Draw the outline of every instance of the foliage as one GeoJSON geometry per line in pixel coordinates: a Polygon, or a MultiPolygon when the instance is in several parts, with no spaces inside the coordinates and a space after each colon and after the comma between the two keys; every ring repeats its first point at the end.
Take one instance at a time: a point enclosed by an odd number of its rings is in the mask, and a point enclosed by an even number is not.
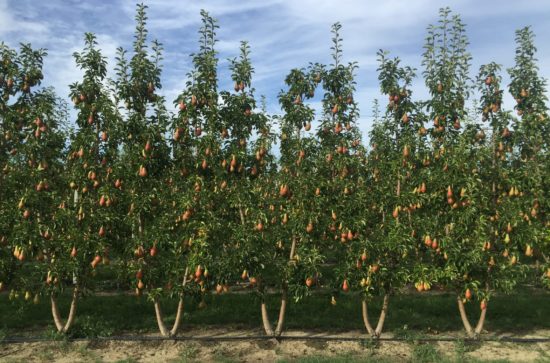
{"type": "MultiPolygon", "coordinates": [[[[515,64],[508,71],[516,116],[504,108],[501,66],[493,62],[481,66],[476,77],[470,75],[471,58],[464,22],[448,8],[441,9],[439,22],[428,27],[420,74],[429,93],[424,101],[412,98],[417,71],[382,49],[378,53],[378,82],[387,103],[374,103],[374,122],[366,144],[361,140],[359,107],[356,97],[357,62],[344,63],[340,23],[332,25],[331,64],[313,63],[289,71],[277,99],[283,112],[276,116],[267,115],[267,101],[256,94],[250,45],[242,41],[236,57],[228,60],[233,90],[219,89],[218,21],[202,10],[198,52],[191,55],[192,67],[171,111],[161,93],[162,43],[148,40],[146,5],[137,5],[135,33],[131,51],[118,47],[114,79],[109,79],[107,62],[93,33],[85,33],[83,50],[73,55],[83,79],[70,85],[75,118],[69,129],[67,105],[49,88],[42,87],[44,51],[23,43],[18,51],[0,43],[0,290],[8,285],[12,299],[19,296],[37,303],[40,295],[61,295],[68,286],[87,294],[104,275],[97,271],[113,260],[118,282],[129,284],[155,302],[191,295],[204,307],[210,290],[221,294],[233,286],[254,290],[265,303],[271,289],[298,302],[319,290],[328,290],[333,305],[340,292],[357,291],[363,300],[374,300],[412,285],[419,291],[430,290],[433,285],[452,291],[464,302],[477,298],[482,312],[495,292],[508,293],[532,279],[531,270],[537,269],[537,284],[550,286],[550,142],[550,126],[546,82],[539,74],[533,33],[529,27],[517,30],[515,64]],[[316,114],[315,101],[320,99],[321,111],[316,114]]],[[[108,331],[111,327],[84,320],[78,328],[81,332],[108,331]]]]}

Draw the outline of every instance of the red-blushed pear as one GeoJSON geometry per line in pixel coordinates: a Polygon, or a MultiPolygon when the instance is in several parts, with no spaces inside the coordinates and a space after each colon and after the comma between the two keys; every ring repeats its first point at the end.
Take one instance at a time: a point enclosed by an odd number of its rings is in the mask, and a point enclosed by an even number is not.
{"type": "Polygon", "coordinates": [[[399,208],[397,207],[395,207],[392,213],[393,218],[398,218],[399,214],[399,208]]]}
{"type": "Polygon", "coordinates": [[[139,169],[139,176],[142,177],[146,177],[148,175],[147,170],[142,164],[139,169]]]}
{"type": "Polygon", "coordinates": [[[349,284],[347,279],[345,279],[342,284],[342,289],[344,292],[348,292],[349,290],[349,284]]]}
{"type": "Polygon", "coordinates": [[[309,277],[307,277],[305,281],[305,283],[308,288],[312,286],[313,284],[313,278],[309,277]]]}
{"type": "Polygon", "coordinates": [[[74,258],[77,256],[77,250],[75,246],[73,246],[70,254],[71,257],[74,258]]]}
{"type": "Polygon", "coordinates": [[[487,306],[487,302],[484,298],[480,303],[480,309],[482,310],[486,310],[487,306]]]}
{"type": "Polygon", "coordinates": [[[424,182],[421,184],[420,191],[422,193],[426,193],[426,186],[424,182]]]}
{"type": "Polygon", "coordinates": [[[196,269],[195,274],[194,273],[195,278],[200,278],[203,274],[203,270],[201,265],[198,265],[196,269]]]}
{"type": "Polygon", "coordinates": [[[96,255],[92,261],[91,264],[92,268],[94,268],[95,269],[97,265],[101,262],[101,256],[97,255],[96,255]]]}
{"type": "Polygon", "coordinates": [[[157,246],[157,242],[155,241],[152,248],[150,250],[150,255],[151,257],[155,257],[157,255],[158,251],[157,246]]]}
{"type": "Polygon", "coordinates": [[[181,135],[183,131],[183,129],[179,127],[174,131],[173,137],[174,141],[179,141],[181,137],[181,135]]]}

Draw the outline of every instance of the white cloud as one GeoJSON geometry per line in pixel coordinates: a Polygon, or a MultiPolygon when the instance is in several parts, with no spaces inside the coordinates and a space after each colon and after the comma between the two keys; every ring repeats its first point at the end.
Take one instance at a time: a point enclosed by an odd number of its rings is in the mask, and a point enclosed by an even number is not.
{"type": "MultiPolygon", "coordinates": [[[[413,90],[415,97],[426,97],[426,92],[421,75],[420,61],[426,26],[437,21],[441,2],[436,0],[401,1],[345,0],[334,1],[312,0],[293,1],[289,0],[242,1],[206,0],[202,1],[148,0],[148,26],[150,39],[159,39],[165,46],[163,69],[163,93],[171,108],[171,102],[184,86],[186,73],[193,67],[189,55],[198,49],[199,10],[205,8],[219,23],[217,50],[220,56],[220,86],[232,87],[226,59],[238,56],[240,40],[248,40],[252,49],[251,58],[256,71],[253,80],[257,95],[265,94],[268,98],[268,111],[279,113],[277,94],[284,86],[284,78],[291,68],[304,67],[310,62],[330,63],[331,25],[338,20],[342,23],[344,61],[358,61],[356,100],[360,102],[361,115],[360,126],[365,132],[370,128],[372,103],[375,98],[383,99],[378,90],[376,51],[382,47],[403,59],[403,64],[419,68],[413,90]]],[[[84,2],[52,0],[37,6],[35,2],[28,0],[9,1],[0,0],[0,37],[14,47],[20,42],[32,42],[33,46],[49,48],[49,55],[45,63],[47,83],[54,85],[61,96],[68,96],[68,84],[80,79],[81,74],[76,68],[71,53],[83,47],[83,31],[97,32],[99,45],[109,60],[110,76],[114,65],[114,57],[118,45],[131,50],[134,27],[135,3],[130,1],[96,2],[84,2]]],[[[474,78],[480,64],[495,60],[503,64],[503,71],[514,64],[514,30],[525,25],[532,25],[537,35],[538,56],[543,76],[550,78],[550,45],[544,41],[550,33],[550,2],[542,0],[522,1],[474,0],[450,0],[445,3],[464,18],[471,43],[470,49],[474,58],[471,74],[474,78]]],[[[511,107],[511,97],[506,97],[506,106],[511,107]]]]}
{"type": "Polygon", "coordinates": [[[49,28],[46,23],[38,21],[31,21],[22,14],[13,10],[8,4],[7,0],[0,0],[0,37],[4,38],[7,35],[11,33],[17,33],[25,36],[25,38],[20,40],[20,42],[28,42],[37,39],[42,39],[49,35],[49,28]]]}

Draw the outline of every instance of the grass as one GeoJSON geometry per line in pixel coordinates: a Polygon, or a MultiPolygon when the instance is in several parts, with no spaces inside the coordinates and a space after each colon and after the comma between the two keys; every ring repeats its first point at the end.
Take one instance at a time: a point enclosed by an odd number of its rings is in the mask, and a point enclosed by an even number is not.
{"type": "MultiPolygon", "coordinates": [[[[153,306],[146,298],[124,295],[90,296],[82,299],[78,307],[77,319],[71,334],[74,337],[92,337],[125,334],[155,333],[157,329],[153,306]]],[[[390,307],[384,330],[412,340],[420,334],[431,335],[446,331],[461,331],[462,327],[454,296],[450,294],[412,294],[395,296],[390,299],[390,307]]],[[[363,329],[359,297],[354,295],[340,295],[335,306],[330,305],[330,295],[317,294],[298,304],[290,304],[287,313],[286,328],[299,330],[338,332],[363,329]]],[[[199,309],[197,300],[188,299],[182,329],[198,329],[225,326],[231,329],[253,329],[259,332],[261,328],[260,308],[257,298],[250,294],[227,294],[219,296],[211,295],[206,298],[207,308],[199,309]]],[[[487,316],[486,329],[492,333],[512,333],[550,328],[550,294],[546,292],[533,294],[527,290],[513,295],[492,297],[487,316]]],[[[36,305],[19,301],[9,301],[6,294],[0,294],[0,337],[30,334],[57,337],[53,330],[49,302],[46,298],[36,305]]],[[[173,320],[177,302],[173,300],[164,301],[165,316],[173,320]]],[[[268,296],[272,319],[277,318],[278,296],[268,296]]],[[[379,312],[380,300],[375,300],[369,308],[373,320],[379,312]]],[[[60,298],[60,307],[63,313],[68,310],[69,296],[60,298]]],[[[469,307],[473,312],[477,308],[469,307]]]]}

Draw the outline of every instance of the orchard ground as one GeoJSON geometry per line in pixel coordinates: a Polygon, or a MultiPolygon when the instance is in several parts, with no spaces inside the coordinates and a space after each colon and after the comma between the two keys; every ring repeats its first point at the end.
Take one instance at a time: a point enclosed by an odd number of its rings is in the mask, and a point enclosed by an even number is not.
{"type": "MultiPolygon", "coordinates": [[[[224,337],[246,336],[251,338],[235,341],[105,341],[92,339],[99,336],[157,336],[153,308],[146,298],[118,292],[111,292],[85,297],[80,306],[78,319],[70,336],[74,338],[90,338],[86,341],[70,341],[54,333],[47,300],[36,305],[17,301],[9,301],[7,294],[0,294],[1,333],[2,337],[29,336],[54,339],[54,341],[33,343],[0,343],[0,361],[12,362],[45,361],[126,361],[235,361],[239,362],[274,361],[307,362],[434,361],[550,361],[550,342],[528,343],[515,343],[492,341],[473,343],[465,341],[454,295],[444,292],[416,293],[408,290],[392,298],[385,338],[400,338],[405,340],[376,342],[369,340],[362,325],[359,295],[339,294],[336,306],[330,305],[330,292],[320,291],[298,304],[291,304],[287,318],[288,330],[285,335],[328,337],[365,338],[361,341],[283,340],[279,343],[271,340],[252,339],[262,334],[258,300],[253,293],[233,293],[207,296],[205,308],[199,309],[199,302],[190,298],[187,303],[183,330],[179,335],[186,337],[224,337]],[[420,342],[421,338],[453,340],[441,342],[420,342]]],[[[543,290],[526,288],[511,295],[496,295],[491,300],[488,312],[487,331],[481,339],[505,337],[532,338],[550,338],[550,294],[543,290]]],[[[69,296],[61,299],[63,312],[68,310],[69,296]]],[[[175,301],[167,301],[166,313],[175,310],[175,301]]],[[[270,307],[277,307],[277,295],[270,295],[270,307]]],[[[476,314],[477,304],[472,303],[469,311],[476,314]]],[[[373,305],[373,313],[378,313],[373,305]]]]}

